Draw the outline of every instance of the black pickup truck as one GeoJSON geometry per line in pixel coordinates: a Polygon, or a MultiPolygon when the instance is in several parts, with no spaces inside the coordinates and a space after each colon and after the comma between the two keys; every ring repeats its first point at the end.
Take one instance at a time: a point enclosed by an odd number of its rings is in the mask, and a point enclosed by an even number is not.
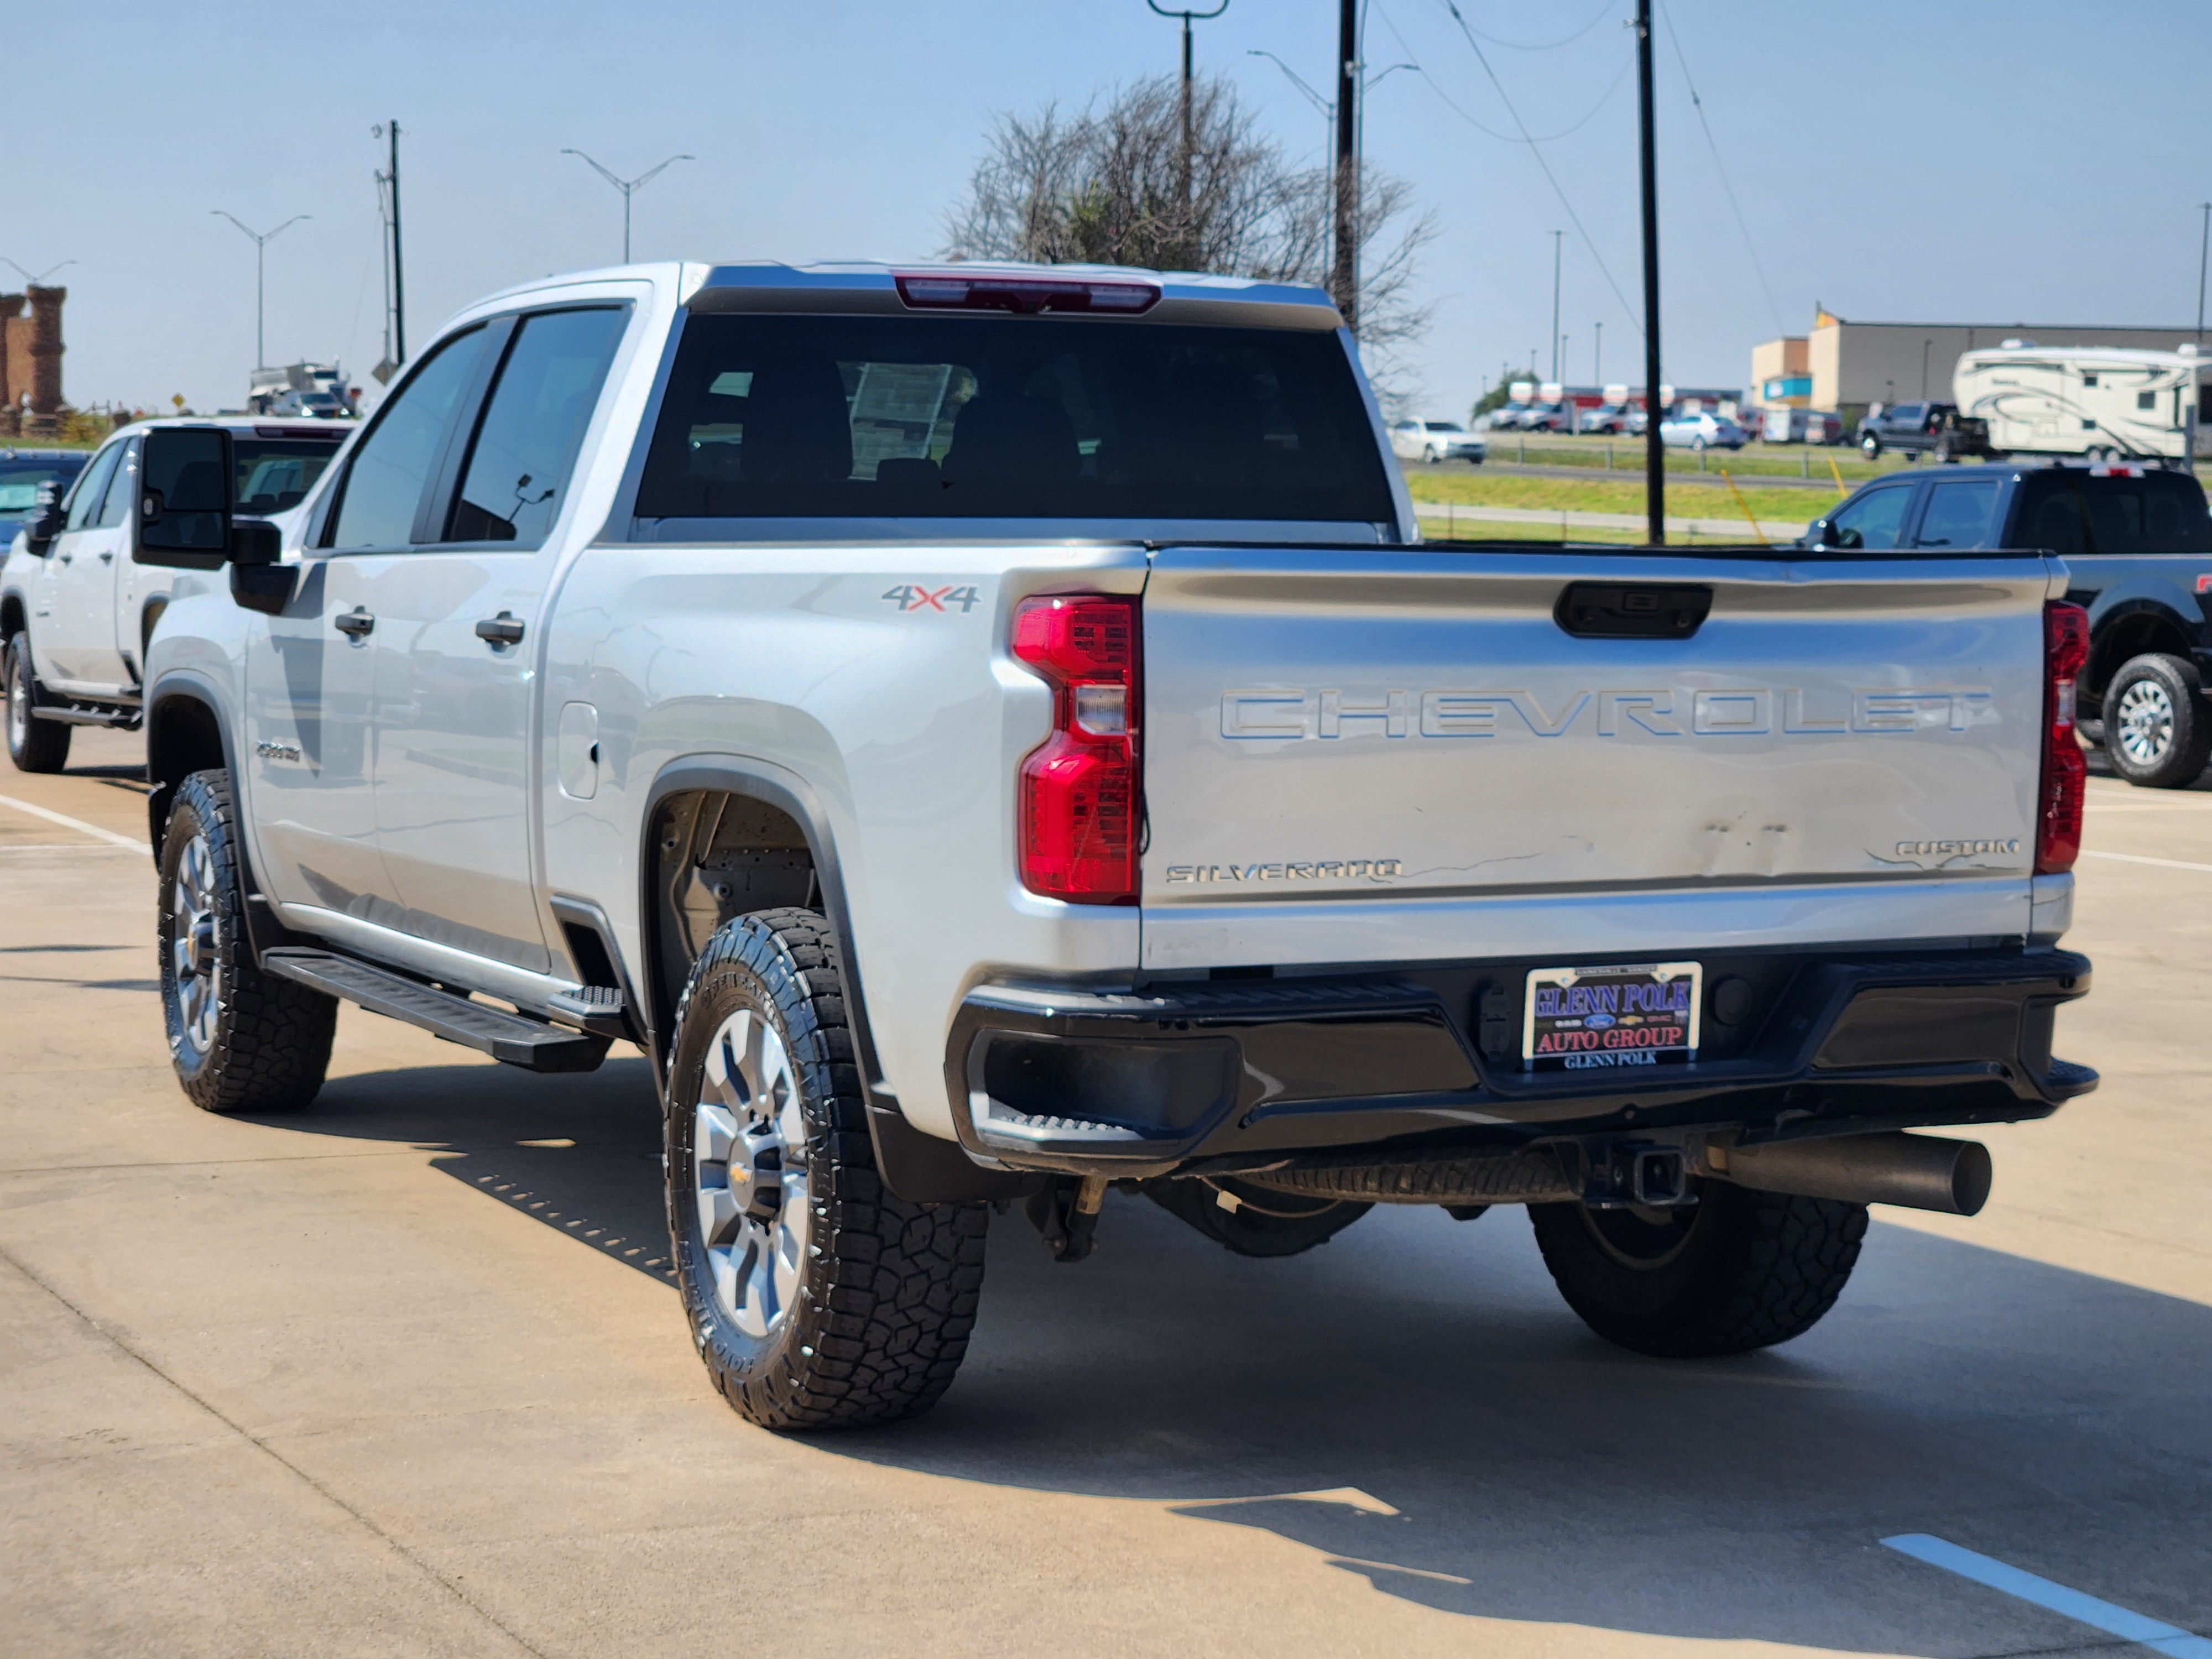
{"type": "Polygon", "coordinates": [[[2118,774],[2146,787],[2185,787],[2202,775],[2212,749],[2212,713],[2204,702],[2204,684],[2212,678],[2212,517],[2201,484],[2187,474],[2134,465],[2027,466],[2007,464],[1881,478],[1863,486],[1808,529],[1801,545],[1829,550],[2005,549],[2050,550],[2068,561],[2069,600],[2088,609],[2093,633],[2089,664],[2079,682],[2081,714],[2102,721],[2102,739],[2118,774]]]}
{"type": "Polygon", "coordinates": [[[1969,456],[1990,455],[1986,422],[1961,415],[1954,404],[1917,402],[1893,405],[1867,415],[1859,423],[1856,440],[1864,455],[1872,460],[1887,449],[1950,463],[1969,456]]]}

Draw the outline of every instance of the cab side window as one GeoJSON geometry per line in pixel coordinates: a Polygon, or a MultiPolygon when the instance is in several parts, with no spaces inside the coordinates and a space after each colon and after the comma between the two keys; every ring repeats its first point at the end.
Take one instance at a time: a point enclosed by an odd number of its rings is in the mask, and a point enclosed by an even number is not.
{"type": "Polygon", "coordinates": [[[120,463],[115,467],[96,521],[99,528],[121,527],[129,522],[136,495],[140,439],[133,436],[122,447],[120,463]]]}
{"type": "Polygon", "coordinates": [[[525,550],[541,545],[561,511],[574,463],[628,316],[624,308],[603,307],[540,313],[526,317],[517,329],[477,431],[445,539],[465,542],[498,542],[525,550]]]}
{"type": "Polygon", "coordinates": [[[381,410],[351,461],[326,546],[335,549],[400,549],[410,544],[424,492],[437,465],[455,410],[474,380],[486,338],[481,325],[442,344],[381,410]]]}
{"type": "Polygon", "coordinates": [[[2000,487],[1997,478],[1934,483],[1914,543],[1917,548],[1978,549],[1990,547],[2000,487]]]}
{"type": "Polygon", "coordinates": [[[95,522],[110,482],[117,468],[124,446],[118,443],[106,448],[80,477],[70,497],[64,528],[65,532],[88,528],[95,522]]]}
{"type": "Polygon", "coordinates": [[[1893,550],[1898,544],[1914,486],[1900,485],[1875,489],[1844,506],[1832,517],[1828,545],[1869,550],[1893,550]]]}

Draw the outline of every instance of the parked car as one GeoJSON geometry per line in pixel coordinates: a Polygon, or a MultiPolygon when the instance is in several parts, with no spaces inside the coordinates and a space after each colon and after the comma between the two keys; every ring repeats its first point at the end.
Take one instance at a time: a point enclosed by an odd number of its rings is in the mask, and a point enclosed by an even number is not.
{"type": "Polygon", "coordinates": [[[1486,439],[1452,421],[1408,419],[1393,422],[1389,434],[1392,450],[1400,459],[1435,464],[1455,459],[1463,459],[1480,465],[1487,453],[1486,439]]]}
{"type": "Polygon", "coordinates": [[[1987,455],[1990,448],[1986,422],[1978,417],[1962,416],[1955,405],[1946,403],[1915,402],[1876,410],[1862,419],[1857,430],[1857,443],[1869,460],[1888,450],[1916,456],[1924,454],[1939,462],[1955,462],[1966,457],[1987,455]]]}
{"type": "Polygon", "coordinates": [[[1577,429],[1586,434],[1622,434],[1631,429],[1632,411],[1623,404],[1606,403],[1581,411],[1577,429]]]}
{"type": "Polygon", "coordinates": [[[1841,442],[1844,430],[1841,416],[1832,412],[1790,407],[1775,407],[1765,410],[1761,434],[1763,442],[1827,445],[1841,442]]]}
{"type": "Polygon", "coordinates": [[[1739,425],[1709,411],[1675,415],[1661,422],[1660,434],[1662,444],[1698,451],[1717,447],[1740,449],[1748,440],[1748,434],[1739,425]]]}
{"type": "Polygon", "coordinates": [[[1533,404],[1522,417],[1521,423],[1523,430],[1559,433],[1572,433],[1577,411],[1571,403],[1561,400],[1533,404]]]}
{"type": "Polygon", "coordinates": [[[2031,549],[2052,552],[2066,561],[2067,599],[2088,612],[2090,649],[2076,691],[2084,719],[2102,720],[2102,740],[2116,772],[2138,785],[2182,787],[2202,775],[2212,750],[2212,719],[2203,693],[2212,672],[2212,629],[2204,606],[2212,600],[2212,523],[2203,488],[2188,475],[2141,465],[2034,466],[1990,464],[1942,474],[1885,478],[1862,487],[1808,531],[1802,546],[1842,550],[2031,549]]]}
{"type": "Polygon", "coordinates": [[[1875,1200],[1971,1213],[1987,1194],[1987,1152],[1905,1127],[2045,1115],[2098,1080],[2051,1053],[2053,1009],[2087,990],[2088,962],[2063,949],[2083,783],[2067,719],[2079,611],[2045,603],[2059,566],[2041,555],[1825,562],[1808,580],[1698,549],[1426,548],[1335,307],[1322,292],[1100,267],[783,265],[653,264],[531,283],[465,308],[431,338],[274,547],[231,515],[224,428],[150,430],[128,523],[138,556],[191,563],[152,639],[146,701],[161,1007],[174,1070],[190,1101],[226,1113],[303,1107],[322,1084],[341,998],[541,1073],[590,1070],[621,1040],[648,1052],[664,1125],[672,1273],[695,1348],[732,1407],[779,1429],[884,1423],[926,1408],[951,1383],[975,1322],[994,1200],[1022,1214],[1059,1261],[1088,1255],[1109,1191],[1144,1194],[1231,1249],[1278,1257],[1319,1244],[1380,1202],[1526,1205],[1567,1303],[1610,1340],[1655,1356],[1740,1353],[1810,1328],[1844,1286],[1875,1200]]]}
{"type": "MultiPolygon", "coordinates": [[[[0,568],[0,673],[5,673],[9,757],[21,771],[57,772],[66,763],[73,726],[92,724],[137,729],[142,716],[141,682],[146,641],[176,586],[174,569],[134,556],[141,457],[147,434],[173,429],[222,432],[228,441],[234,470],[228,496],[241,514],[283,526],[348,434],[323,422],[246,416],[236,418],[173,417],[131,424],[111,437],[77,473],[68,493],[23,526],[0,568]]],[[[221,497],[224,481],[191,483],[195,489],[221,497]]]]}
{"type": "Polygon", "coordinates": [[[89,451],[0,447],[0,550],[4,550],[37,509],[42,489],[55,500],[66,490],[92,456],[89,451]]]}
{"type": "Polygon", "coordinates": [[[1478,431],[1518,429],[1522,418],[1531,406],[1524,401],[1513,400],[1500,405],[1495,409],[1475,417],[1472,426],[1478,431]]]}

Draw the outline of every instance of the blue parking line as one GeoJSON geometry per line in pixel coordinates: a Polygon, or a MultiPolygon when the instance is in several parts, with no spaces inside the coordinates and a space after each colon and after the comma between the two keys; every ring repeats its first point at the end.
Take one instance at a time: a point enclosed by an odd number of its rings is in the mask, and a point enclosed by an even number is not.
{"type": "Polygon", "coordinates": [[[1901,1534],[1880,1540],[1889,1548],[2176,1659],[2212,1659],[2212,1641],[2069,1588],[1929,1534],[1901,1534]]]}

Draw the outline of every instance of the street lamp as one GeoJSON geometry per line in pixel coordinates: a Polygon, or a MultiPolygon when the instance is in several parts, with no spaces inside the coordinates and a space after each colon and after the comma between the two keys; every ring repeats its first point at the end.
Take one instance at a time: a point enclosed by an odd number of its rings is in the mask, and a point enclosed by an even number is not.
{"type": "MultiPolygon", "coordinates": [[[[76,263],[74,259],[64,260],[47,268],[45,271],[34,275],[14,259],[0,257],[0,263],[4,263],[24,276],[28,286],[43,286],[49,276],[62,269],[76,263]]],[[[2202,307],[2200,297],[2200,314],[2202,307]]]]}
{"type": "Polygon", "coordinates": [[[631,255],[631,199],[635,192],[675,161],[698,159],[688,154],[672,155],[634,179],[624,180],[580,149],[564,148],[561,153],[576,155],[584,161],[621,192],[623,201],[623,264],[629,264],[631,255]]]}
{"type": "Polygon", "coordinates": [[[210,210],[211,216],[225,217],[256,244],[257,252],[257,369],[266,368],[264,329],[265,301],[264,253],[266,244],[293,224],[313,216],[303,214],[286,221],[267,233],[257,233],[231,214],[221,210],[210,210]]]}

